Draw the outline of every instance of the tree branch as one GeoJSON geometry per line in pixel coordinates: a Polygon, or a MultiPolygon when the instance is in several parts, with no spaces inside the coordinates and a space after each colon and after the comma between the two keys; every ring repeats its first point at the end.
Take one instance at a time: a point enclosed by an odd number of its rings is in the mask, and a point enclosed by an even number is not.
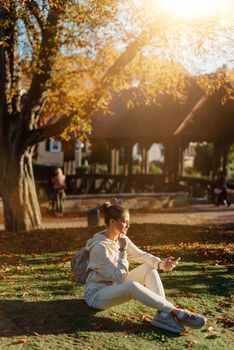
{"type": "Polygon", "coordinates": [[[18,55],[18,44],[17,21],[17,11],[15,2],[9,4],[9,8],[1,4],[0,7],[0,78],[0,130],[0,139],[3,140],[6,136],[9,123],[9,115],[14,117],[19,116],[19,97],[18,84],[19,78],[18,55]]]}
{"type": "Polygon", "coordinates": [[[42,37],[37,62],[36,70],[33,76],[30,88],[27,94],[22,110],[22,114],[25,119],[25,127],[24,125],[25,131],[35,129],[37,122],[36,115],[37,117],[40,110],[40,105],[42,101],[45,96],[46,86],[51,76],[51,72],[58,49],[59,45],[58,34],[58,23],[61,16],[65,8],[59,9],[52,7],[48,15],[46,25],[42,32],[42,37]]]}
{"type": "MultiPolygon", "coordinates": [[[[51,25],[46,27],[48,31],[43,35],[44,44],[41,44],[41,51],[39,56],[40,58],[44,57],[43,66],[47,68],[47,71],[45,71],[40,74],[35,74],[33,78],[32,84],[28,94],[28,97],[25,103],[25,112],[28,116],[29,120],[26,130],[26,132],[30,130],[30,140],[25,145],[32,145],[41,141],[51,136],[55,136],[54,131],[55,127],[49,126],[43,129],[36,129],[35,119],[33,116],[33,108],[39,108],[39,101],[44,90],[44,86],[49,78],[52,66],[51,57],[56,49],[56,43],[54,39],[56,35],[58,18],[54,18],[51,25]],[[49,133],[53,131],[53,135],[49,133]]],[[[136,54],[145,44],[158,31],[158,27],[155,23],[150,26],[128,46],[125,50],[108,70],[98,86],[93,92],[92,95],[82,108],[85,115],[88,116],[92,113],[103,94],[103,89],[107,88],[110,83],[111,78],[119,73],[126,65],[132,61],[136,54]]],[[[60,132],[62,132],[65,127],[63,127],[60,132]]]]}
{"type": "Polygon", "coordinates": [[[28,132],[25,138],[24,144],[23,145],[23,149],[27,149],[26,148],[34,145],[50,137],[57,136],[61,134],[69,125],[73,116],[72,115],[68,117],[62,117],[54,123],[46,126],[42,128],[29,131],[28,132]]]}
{"type": "Polygon", "coordinates": [[[38,48],[40,44],[40,35],[39,31],[37,31],[35,23],[31,23],[33,22],[30,19],[30,15],[29,17],[28,13],[25,13],[23,20],[26,29],[27,39],[31,46],[33,51],[32,54],[32,60],[33,62],[36,58],[38,54],[38,48]],[[32,34],[33,41],[32,39],[31,39],[30,34],[32,34]]]}
{"type": "Polygon", "coordinates": [[[103,94],[103,89],[107,88],[109,84],[111,79],[118,74],[134,59],[136,55],[151,38],[157,33],[159,26],[154,23],[152,23],[146,30],[133,41],[129,44],[123,53],[119,56],[111,67],[107,71],[100,83],[97,87],[93,92],[91,97],[85,104],[83,108],[84,114],[88,116],[93,112],[96,107],[97,103],[101,98],[103,94]]]}
{"type": "MultiPolygon", "coordinates": [[[[5,32],[4,28],[0,24],[0,42],[1,40],[0,49],[0,78],[1,76],[0,83],[0,143],[3,142],[3,137],[5,133],[4,126],[5,117],[7,113],[7,100],[6,93],[7,81],[6,60],[7,59],[6,54],[6,48],[4,44],[5,38],[5,32]]],[[[0,21],[1,23],[4,19],[6,10],[0,5],[0,21]]]]}
{"type": "Polygon", "coordinates": [[[25,6],[36,19],[42,31],[46,25],[46,18],[42,15],[41,11],[37,2],[33,0],[29,0],[24,3],[25,6]]]}
{"type": "Polygon", "coordinates": [[[196,104],[191,111],[186,117],[182,123],[179,126],[174,133],[175,134],[173,135],[178,137],[188,126],[192,124],[192,123],[196,117],[198,112],[206,102],[208,99],[209,98],[205,95],[203,95],[199,101],[196,104]]]}

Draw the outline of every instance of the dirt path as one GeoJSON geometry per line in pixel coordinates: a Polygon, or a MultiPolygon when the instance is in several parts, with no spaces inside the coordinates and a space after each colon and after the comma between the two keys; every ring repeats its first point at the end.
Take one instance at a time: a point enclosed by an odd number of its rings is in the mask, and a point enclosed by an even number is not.
{"type": "MultiPolygon", "coordinates": [[[[217,208],[212,205],[208,204],[201,205],[197,205],[171,210],[167,209],[156,212],[131,212],[131,223],[154,223],[173,224],[192,225],[211,224],[234,225],[234,206],[229,208],[221,207],[217,208]]],[[[87,216],[80,216],[70,213],[62,217],[53,217],[51,216],[43,217],[43,228],[66,227],[87,227],[87,216]]],[[[3,219],[1,217],[0,224],[0,230],[4,230],[3,219]]],[[[102,219],[99,223],[102,224],[102,219]]]]}

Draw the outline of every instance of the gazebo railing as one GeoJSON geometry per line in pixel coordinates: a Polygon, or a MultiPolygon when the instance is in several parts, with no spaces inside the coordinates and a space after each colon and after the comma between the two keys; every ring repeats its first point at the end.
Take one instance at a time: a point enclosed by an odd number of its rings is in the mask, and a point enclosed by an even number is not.
{"type": "Polygon", "coordinates": [[[75,175],[69,175],[66,177],[67,189],[67,193],[72,194],[77,194],[108,193],[115,193],[148,192],[155,192],[162,191],[164,187],[164,179],[163,175],[147,174],[135,174],[127,176],[125,175],[99,174],[79,174],[75,175]]]}

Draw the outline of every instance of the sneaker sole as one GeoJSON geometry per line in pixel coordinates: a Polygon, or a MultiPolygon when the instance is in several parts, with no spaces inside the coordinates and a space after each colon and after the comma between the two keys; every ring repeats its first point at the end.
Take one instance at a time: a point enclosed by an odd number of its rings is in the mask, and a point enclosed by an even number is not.
{"type": "Polygon", "coordinates": [[[193,325],[180,320],[178,320],[180,323],[188,327],[195,329],[199,329],[205,326],[206,322],[205,320],[202,324],[198,325],[193,325]]]}
{"type": "Polygon", "coordinates": [[[180,330],[178,329],[173,328],[167,325],[154,320],[150,322],[152,323],[151,324],[156,327],[170,331],[174,333],[175,333],[179,334],[184,332],[185,330],[184,326],[183,328],[182,326],[180,330]]]}

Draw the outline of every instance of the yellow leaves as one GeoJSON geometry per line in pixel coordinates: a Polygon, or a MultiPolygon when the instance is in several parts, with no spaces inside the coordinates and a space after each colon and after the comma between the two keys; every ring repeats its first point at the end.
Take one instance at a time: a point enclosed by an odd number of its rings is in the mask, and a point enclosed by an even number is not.
{"type": "Polygon", "coordinates": [[[58,9],[63,7],[65,5],[64,2],[65,1],[57,0],[49,0],[49,6],[52,8],[58,9]]]}
{"type": "MultiPolygon", "coordinates": [[[[11,7],[11,0],[1,0],[1,5],[5,10],[10,11],[11,7]]],[[[2,17],[1,20],[2,22],[2,17]]]]}
{"type": "Polygon", "coordinates": [[[228,98],[225,94],[225,97],[224,95],[221,101],[221,104],[224,105],[225,105],[228,99],[228,98]]]}

